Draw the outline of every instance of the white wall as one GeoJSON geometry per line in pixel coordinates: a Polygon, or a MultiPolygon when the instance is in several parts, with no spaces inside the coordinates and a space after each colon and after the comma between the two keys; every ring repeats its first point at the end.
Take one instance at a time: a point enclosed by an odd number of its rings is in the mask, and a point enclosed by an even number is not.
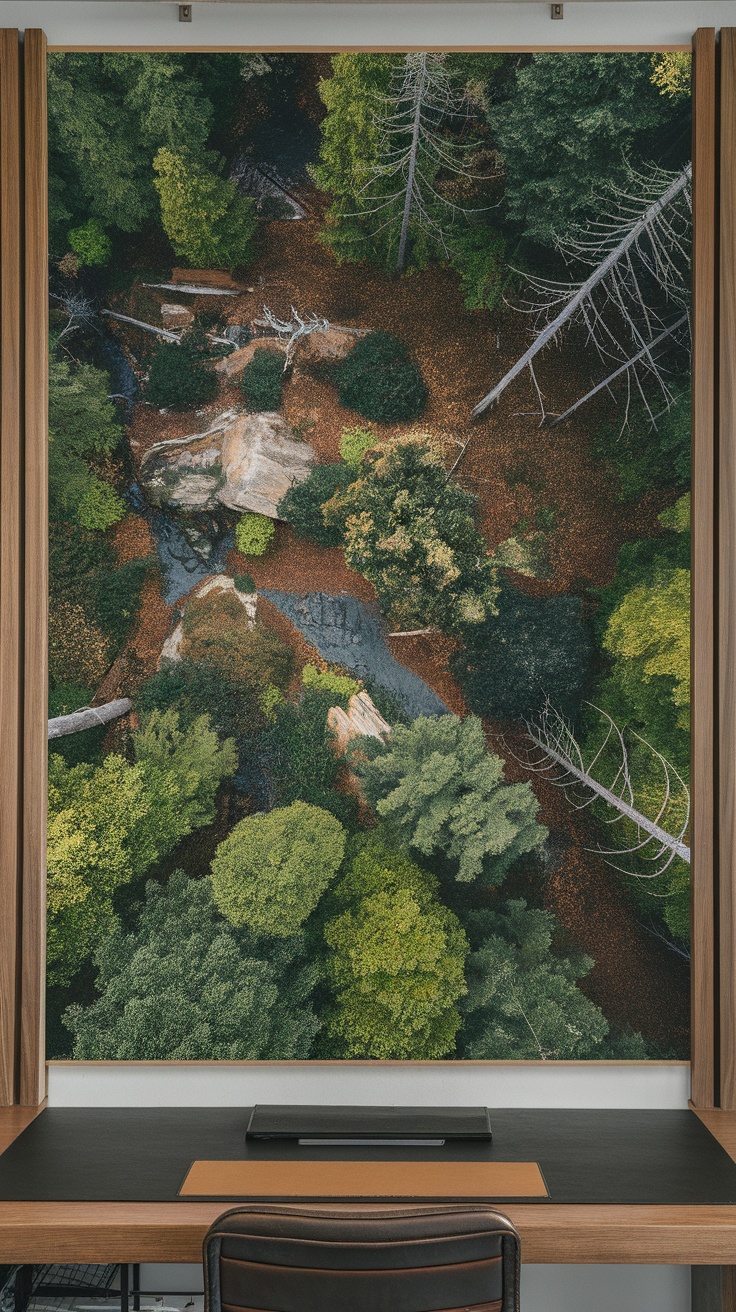
{"type": "MultiPolygon", "coordinates": [[[[43,27],[51,45],[171,45],[318,46],[433,45],[447,47],[537,45],[687,45],[696,26],[736,25],[736,0],[626,0],[604,3],[567,0],[563,22],[552,22],[548,2],[393,4],[295,3],[195,4],[192,24],[178,24],[176,3],[139,0],[0,0],[2,26],[43,27]]],[[[682,1065],[474,1066],[439,1063],[428,1067],[300,1066],[293,1065],[193,1067],[52,1063],[49,1072],[50,1105],[247,1105],[255,1101],[434,1103],[485,1103],[491,1106],[685,1107],[688,1094],[688,1070],[682,1065]]],[[[525,1269],[522,1291],[525,1312],[690,1312],[689,1273],[686,1267],[537,1266],[525,1269]]],[[[197,1268],[143,1269],[144,1286],[192,1291],[201,1286],[197,1268]]]]}
{"type": "Polygon", "coordinates": [[[439,1105],[462,1104],[513,1107],[685,1108],[689,1094],[689,1067],[683,1063],[600,1064],[592,1063],[511,1063],[494,1066],[450,1062],[415,1065],[343,1063],[327,1066],[312,1063],[216,1064],[169,1064],[51,1062],[49,1066],[48,1097],[51,1106],[248,1106],[256,1102],[439,1105]]]}
{"type": "Polygon", "coordinates": [[[449,2],[396,4],[370,3],[195,3],[192,23],[178,23],[178,4],[163,0],[0,0],[2,26],[43,27],[51,44],[199,45],[310,46],[365,45],[437,45],[441,46],[500,45],[688,44],[696,26],[736,25],[736,0],[567,0],[563,21],[551,21],[549,3],[533,0],[481,3],[449,2]]]}

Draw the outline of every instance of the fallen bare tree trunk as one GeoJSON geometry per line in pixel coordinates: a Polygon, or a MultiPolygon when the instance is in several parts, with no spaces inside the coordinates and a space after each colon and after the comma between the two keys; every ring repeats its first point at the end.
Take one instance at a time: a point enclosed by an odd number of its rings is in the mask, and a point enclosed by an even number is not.
{"type": "Polygon", "coordinates": [[[194,284],[167,282],[160,283],[143,283],[146,287],[169,290],[196,295],[227,296],[238,296],[245,293],[250,293],[254,292],[254,287],[243,287],[242,289],[210,287],[194,284]]]}
{"type": "MultiPolygon", "coordinates": [[[[158,336],[168,341],[180,344],[181,340],[181,334],[136,319],[104,308],[102,314],[115,320],[126,323],[158,336]]],[[[233,347],[234,343],[228,339],[207,332],[207,335],[211,341],[228,346],[233,347]]]]}
{"type": "Polygon", "coordinates": [[[488,409],[495,406],[503,392],[518,375],[531,365],[535,357],[559,332],[563,325],[571,320],[590,298],[595,289],[606,280],[615,268],[628,254],[647,230],[653,227],[668,205],[690,185],[692,166],[688,166],[673,180],[662,194],[628,227],[620,241],[609,251],[585,281],[576,288],[572,287],[563,307],[554,319],[539,333],[530,347],[516,362],[495,387],[480,400],[472,412],[474,418],[478,418],[488,409]]]}
{"type": "Polygon", "coordinates": [[[132,709],[132,701],[127,698],[120,698],[96,707],[85,707],[66,715],[48,719],[48,739],[51,740],[109,723],[129,713],[132,709]]]}

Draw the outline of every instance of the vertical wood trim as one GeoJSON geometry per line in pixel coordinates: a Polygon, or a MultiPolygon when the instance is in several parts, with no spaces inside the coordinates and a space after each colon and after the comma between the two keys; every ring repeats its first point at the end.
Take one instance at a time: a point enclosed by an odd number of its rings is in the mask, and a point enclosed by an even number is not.
{"type": "Polygon", "coordinates": [[[720,262],[719,295],[720,340],[719,349],[719,619],[719,784],[720,870],[719,876],[720,1042],[721,1107],[736,1110],[736,164],[736,28],[721,29],[720,106],[720,262]]]}
{"type": "Polygon", "coordinates": [[[46,39],[43,31],[26,29],[23,46],[25,207],[25,397],[25,563],[23,819],[22,839],[23,871],[21,919],[21,988],[19,1101],[33,1107],[45,1099],[45,1011],[47,732],[48,486],[48,166],[46,89],[46,39]]]}
{"type": "Polygon", "coordinates": [[[22,540],[21,289],[22,263],[21,236],[21,136],[19,34],[16,29],[1,29],[0,38],[0,747],[0,1105],[13,1104],[17,1098],[20,875],[20,775],[22,740],[21,677],[22,661],[22,540]]]}
{"type": "Polygon", "coordinates": [[[693,41],[693,196],[692,422],[693,438],[692,483],[692,587],[694,600],[691,629],[692,699],[691,769],[693,798],[691,847],[693,852],[691,895],[692,972],[691,977],[691,1035],[692,1103],[699,1108],[712,1108],[715,1101],[715,1017],[714,920],[715,908],[714,775],[715,579],[714,490],[715,432],[714,393],[715,376],[716,164],[716,53],[714,28],[701,28],[695,34],[693,41]]]}

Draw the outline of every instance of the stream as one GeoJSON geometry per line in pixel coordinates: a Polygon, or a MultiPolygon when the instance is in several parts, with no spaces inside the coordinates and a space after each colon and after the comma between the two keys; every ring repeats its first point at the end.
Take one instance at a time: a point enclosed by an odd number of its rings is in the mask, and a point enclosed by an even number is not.
{"type": "Polygon", "coordinates": [[[286,616],[325,660],[352,670],[359,676],[389,690],[396,698],[407,715],[413,719],[420,715],[435,715],[448,713],[448,707],[422,679],[395,660],[386,643],[383,621],[377,606],[365,603],[348,594],[333,595],[322,592],[302,594],[262,589],[262,594],[286,616]]]}

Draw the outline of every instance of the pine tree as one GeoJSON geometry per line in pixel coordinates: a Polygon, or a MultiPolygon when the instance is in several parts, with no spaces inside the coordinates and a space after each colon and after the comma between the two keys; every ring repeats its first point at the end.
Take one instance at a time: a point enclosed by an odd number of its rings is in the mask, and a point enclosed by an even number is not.
{"type": "Polygon", "coordinates": [[[159,194],[163,227],[176,253],[186,259],[192,267],[218,267],[231,269],[249,262],[253,254],[253,240],[257,225],[253,200],[239,194],[233,182],[220,176],[221,162],[211,155],[206,160],[195,159],[162,147],[155,156],[153,166],[156,173],[155,187],[159,194]]]}
{"type": "Polygon", "coordinates": [[[502,759],[487,750],[481,722],[473,716],[463,720],[455,716],[418,717],[409,727],[395,726],[387,742],[360,740],[352,767],[359,778],[364,795],[381,820],[395,828],[402,841],[427,858],[436,854],[446,859],[459,882],[500,883],[509,867],[522,855],[540,852],[548,832],[537,820],[539,805],[529,783],[505,783],[502,759]]]}

